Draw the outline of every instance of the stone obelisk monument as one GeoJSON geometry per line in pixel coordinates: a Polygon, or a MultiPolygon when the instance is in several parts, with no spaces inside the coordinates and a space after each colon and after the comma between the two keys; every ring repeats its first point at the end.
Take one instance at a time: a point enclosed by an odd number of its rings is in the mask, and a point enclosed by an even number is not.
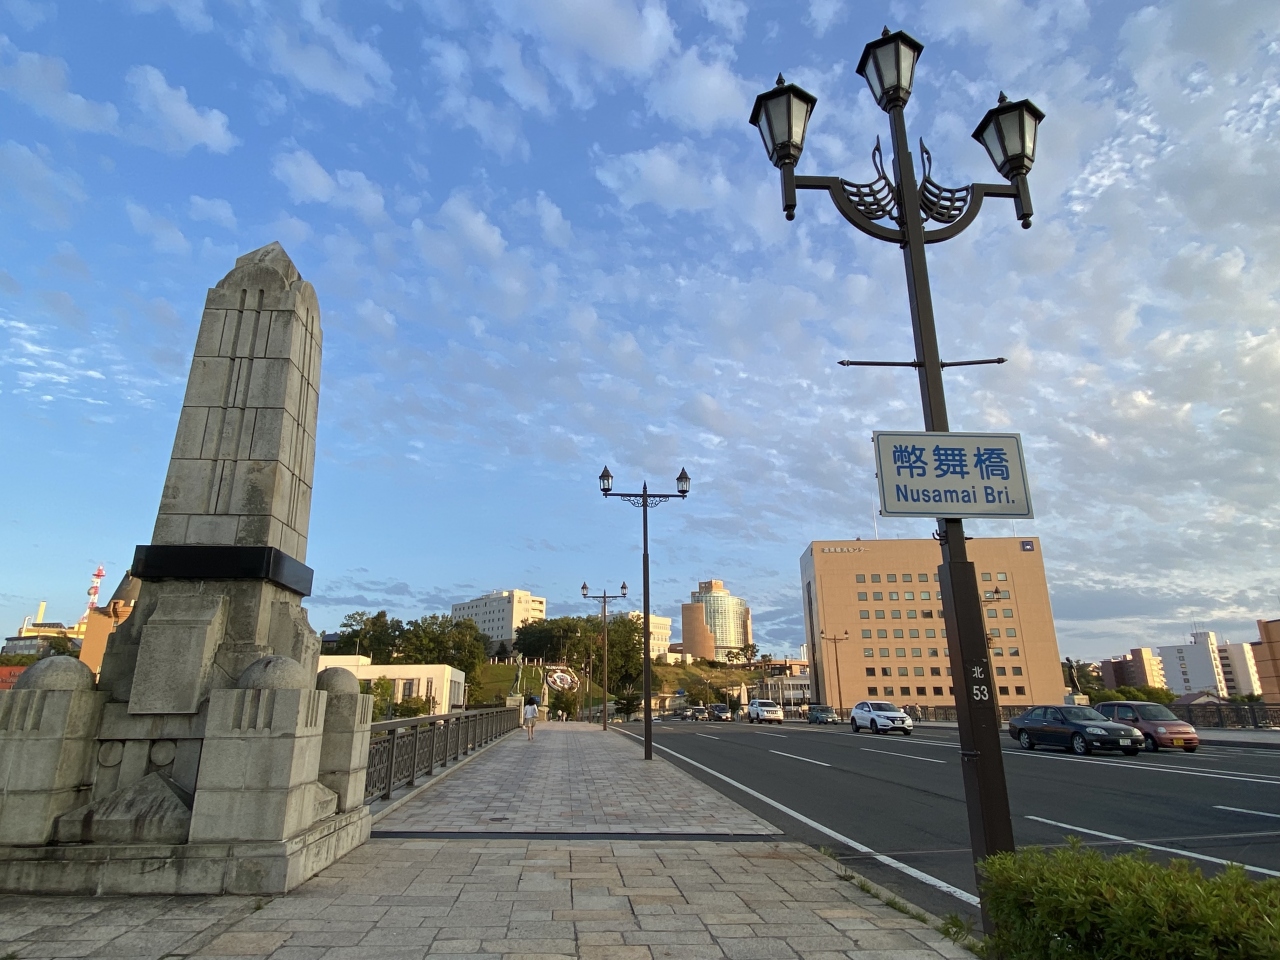
{"type": "Polygon", "coordinates": [[[97,684],[88,668],[69,658],[47,658],[24,672],[13,690],[0,694],[0,890],[38,892],[269,893],[290,889],[367,838],[370,824],[363,794],[372,702],[347,670],[315,671],[320,642],[300,603],[312,587],[312,571],[305,564],[314,462],[321,350],[320,314],[316,294],[277,242],[241,257],[207,297],[152,542],[137,548],[131,573],[143,583],[133,615],[110,637],[97,684]]]}

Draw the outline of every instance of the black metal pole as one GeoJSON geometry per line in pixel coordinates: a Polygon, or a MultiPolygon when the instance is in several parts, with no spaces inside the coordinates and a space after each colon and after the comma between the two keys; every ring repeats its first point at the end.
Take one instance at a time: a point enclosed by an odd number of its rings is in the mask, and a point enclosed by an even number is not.
{"type": "Polygon", "coordinates": [[[650,583],[648,529],[648,498],[647,481],[642,486],[643,572],[643,685],[644,707],[644,751],[646,760],[653,760],[652,740],[651,667],[650,622],[650,583]]]}
{"type": "Polygon", "coordinates": [[[602,730],[607,731],[607,687],[608,665],[608,626],[607,609],[608,595],[602,595],[603,658],[602,663],[602,730]]]}
{"type": "MultiPolygon", "coordinates": [[[[1001,750],[1000,730],[975,567],[967,558],[963,524],[960,519],[938,518],[938,532],[943,560],[938,568],[957,709],[963,778],[974,862],[996,853],[1015,849],[1001,750]]],[[[926,262],[923,224],[916,213],[920,208],[918,188],[901,105],[889,110],[894,155],[893,161],[902,227],[907,241],[902,245],[919,376],[925,430],[932,432],[949,432],[940,359],[926,262]]],[[[983,900],[983,928],[991,929],[983,900]]]]}

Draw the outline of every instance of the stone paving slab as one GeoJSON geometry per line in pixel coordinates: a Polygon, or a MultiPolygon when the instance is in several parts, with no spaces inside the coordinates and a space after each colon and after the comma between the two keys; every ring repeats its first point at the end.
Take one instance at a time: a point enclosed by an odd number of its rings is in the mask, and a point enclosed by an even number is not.
{"type": "Polygon", "coordinates": [[[420,796],[386,815],[375,826],[376,831],[409,831],[506,833],[521,832],[767,835],[780,833],[774,826],[664,761],[644,761],[642,746],[630,738],[616,736],[593,723],[540,723],[531,742],[519,731],[488,747],[454,777],[428,787],[420,796]]]}

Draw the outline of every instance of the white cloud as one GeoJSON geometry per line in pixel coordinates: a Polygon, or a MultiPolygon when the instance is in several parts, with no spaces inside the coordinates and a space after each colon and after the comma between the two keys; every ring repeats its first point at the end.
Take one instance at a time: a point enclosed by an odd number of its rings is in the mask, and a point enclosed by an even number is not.
{"type": "Polygon", "coordinates": [[[153,247],[157,253],[187,255],[191,248],[188,240],[174,223],[162,217],[153,214],[145,207],[132,201],[127,201],[125,206],[130,222],[137,233],[150,238],[153,247]]]}
{"type": "Polygon", "coordinates": [[[550,67],[557,56],[582,56],[603,67],[639,74],[647,73],[676,43],[674,26],[661,3],[649,0],[639,7],[630,0],[546,0],[533,4],[512,0],[495,0],[494,6],[504,21],[542,41],[545,46],[544,64],[550,67]]]}
{"type": "Polygon", "coordinates": [[[741,39],[749,8],[743,0],[700,0],[703,13],[707,20],[719,26],[726,31],[732,39],[737,40],[741,39]]]}
{"type": "Polygon", "coordinates": [[[188,216],[194,220],[211,222],[233,231],[236,227],[236,218],[231,204],[226,199],[207,199],[193,194],[189,200],[188,216]]]}
{"type": "Polygon", "coordinates": [[[350,210],[366,222],[373,223],[385,218],[384,198],[380,187],[368,179],[362,172],[350,170],[337,170],[331,176],[307,150],[300,149],[293,152],[277,155],[272,164],[272,174],[286,186],[294,202],[319,202],[350,210]]]}
{"type": "Polygon", "coordinates": [[[117,128],[118,112],[112,104],[95,102],[70,91],[68,65],[61,59],[19,50],[6,36],[0,34],[0,88],[44,116],[73,129],[89,132],[112,133],[117,128]]]}
{"type": "Polygon", "coordinates": [[[535,110],[545,115],[551,113],[551,102],[545,81],[541,74],[525,64],[519,42],[508,34],[498,34],[493,37],[485,64],[498,70],[502,87],[511,98],[523,108],[535,110]]]}
{"type": "Polygon", "coordinates": [[[807,21],[817,36],[821,37],[836,23],[846,15],[845,0],[809,0],[809,7],[807,21]]]}
{"type": "Polygon", "coordinates": [[[37,2],[37,0],[5,0],[5,8],[24,30],[30,31],[40,24],[56,17],[56,8],[52,2],[37,2]]]}
{"type": "Polygon", "coordinates": [[[126,75],[126,81],[132,89],[134,102],[147,120],[147,128],[140,133],[142,138],[169,152],[184,153],[197,146],[202,146],[214,153],[225,154],[241,142],[229,131],[227,115],[216,109],[191,105],[185,87],[170,87],[161,71],[153,66],[133,66],[126,75]]]}
{"type": "Polygon", "coordinates": [[[213,19],[207,11],[204,0],[129,0],[130,5],[136,12],[151,13],[168,9],[182,25],[192,31],[203,32],[211,30],[214,25],[213,19]]]}
{"type": "Polygon", "coordinates": [[[86,200],[86,195],[79,177],[74,173],[55,170],[46,161],[43,151],[39,154],[26,146],[10,140],[0,146],[0,184],[11,187],[17,198],[34,208],[36,215],[35,224],[43,228],[65,226],[69,223],[72,206],[86,200]]]}
{"type": "Polygon", "coordinates": [[[720,127],[742,126],[748,116],[753,95],[749,85],[723,61],[703,62],[698,47],[694,46],[673,60],[648,88],[647,97],[651,109],[660,116],[672,120],[685,129],[706,133],[720,127]]]}
{"type": "Polygon", "coordinates": [[[686,143],[659,145],[649,149],[606,158],[598,164],[595,172],[598,179],[618,196],[619,200],[628,208],[645,203],[652,203],[669,212],[706,209],[721,203],[731,195],[731,185],[718,169],[695,157],[686,143]]]}
{"type": "Polygon", "coordinates": [[[510,109],[501,107],[472,93],[471,59],[465,50],[457,44],[432,38],[424,42],[424,49],[430,56],[430,61],[442,81],[444,88],[438,102],[440,110],[454,121],[455,125],[473,130],[485,147],[505,158],[517,155],[523,158],[528,156],[528,145],[521,132],[519,117],[510,109]]]}
{"type": "Polygon", "coordinates": [[[326,15],[319,0],[298,0],[297,16],[287,14],[271,19],[264,19],[254,28],[265,44],[270,67],[308,91],[330,96],[349,106],[360,106],[371,100],[386,98],[394,89],[391,67],[372,44],[354,39],[342,24],[326,15]]]}
{"type": "Polygon", "coordinates": [[[571,243],[573,236],[571,225],[564,217],[561,209],[540,191],[536,200],[536,209],[543,235],[547,242],[556,247],[565,248],[571,243]]]}

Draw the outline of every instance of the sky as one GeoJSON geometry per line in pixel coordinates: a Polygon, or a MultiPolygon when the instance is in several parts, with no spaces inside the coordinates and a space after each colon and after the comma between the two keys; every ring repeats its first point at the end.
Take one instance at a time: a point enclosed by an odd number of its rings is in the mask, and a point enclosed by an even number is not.
{"type": "MultiPolygon", "coordinates": [[[[106,566],[108,593],[152,530],[204,297],[241,254],[278,239],[319,294],[325,339],[309,560],[317,575],[309,618],[322,631],[357,609],[416,618],[492,589],[524,588],[547,598],[549,616],[591,613],[578,588],[640,591],[640,513],[599,495],[595,478],[607,463],[619,489],[671,490],[682,466],[693,478],[690,497],[651,510],[653,612],[675,618],[699,580],[718,578],[750,604],[761,649],[793,656],[803,641],[798,558],[811,540],[876,536],[871,431],[921,429],[918,387],[910,370],[839,368],[839,358],[910,360],[912,343],[900,250],[854,231],[823,195],[802,192],[795,222],[783,220],[777,177],[746,117],[779,72],[818,96],[799,173],[872,181],[871,149],[889,128],[855,69],[862,47],[888,24],[925,44],[906,120],[933,155],[933,179],[951,186],[1001,179],[970,133],[1002,90],[1045,111],[1031,184],[1034,228],[1020,230],[1009,201],[990,200],[965,234],[928,250],[942,358],[1008,357],[1009,363],[946,372],[952,429],[1022,434],[1037,515],[1015,530],[1041,539],[1062,654],[1095,657],[1185,637],[1196,623],[1234,642],[1256,639],[1255,619],[1280,617],[1280,330],[1276,319],[1280,274],[1280,4],[1270,1],[779,0],[76,0],[0,0],[0,414],[8,456],[0,480],[0,627],[8,635],[46,599],[49,619],[77,620],[93,568],[106,566]]],[[[931,522],[880,518],[879,537],[929,537],[931,522]]],[[[1012,536],[1010,521],[971,521],[973,536],[1012,536]]]]}

